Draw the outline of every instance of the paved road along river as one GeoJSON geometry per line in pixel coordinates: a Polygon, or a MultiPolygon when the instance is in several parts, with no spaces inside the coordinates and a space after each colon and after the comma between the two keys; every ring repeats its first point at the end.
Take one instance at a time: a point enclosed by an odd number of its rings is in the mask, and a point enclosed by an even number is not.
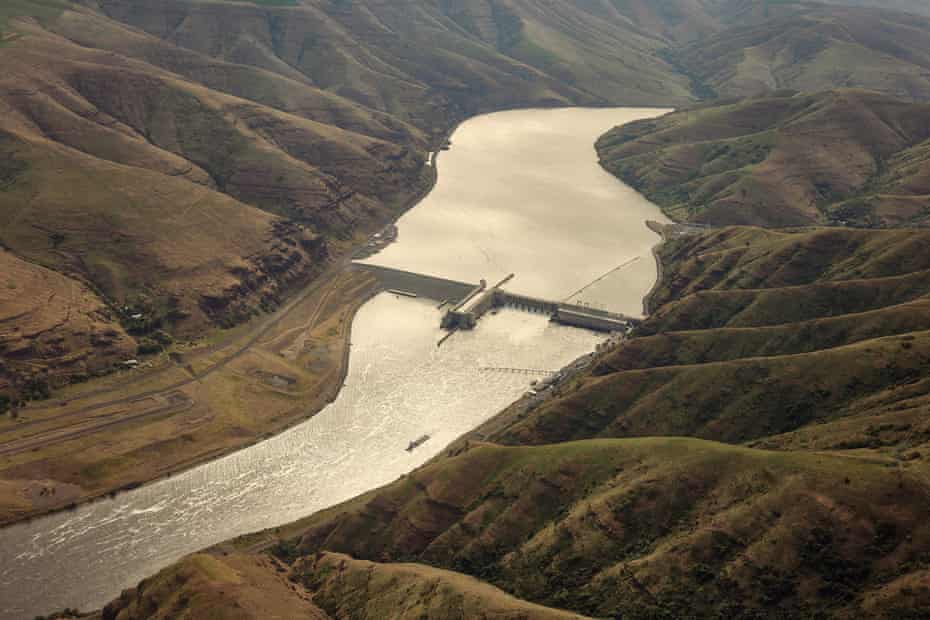
{"type": "MultiPolygon", "coordinates": [[[[0,618],[28,618],[65,607],[96,608],[180,556],[237,535],[289,522],[397,478],[432,457],[453,439],[486,420],[525,391],[531,377],[480,370],[484,367],[557,368],[592,349],[603,336],[549,323],[545,317],[506,309],[485,318],[474,332],[457,333],[439,349],[439,313],[433,302],[381,294],[361,308],[352,325],[352,352],[346,384],[336,401],[310,420],[274,438],[173,477],[121,495],[0,531],[0,618]],[[431,438],[412,452],[405,451],[409,441],[428,433],[431,438]]],[[[657,275],[649,251],[659,238],[645,227],[645,219],[664,220],[657,208],[599,168],[592,144],[601,133],[619,123],[660,114],[661,109],[616,109],[517,110],[478,117],[463,123],[452,137],[453,148],[439,157],[439,183],[430,195],[398,221],[399,240],[369,260],[375,263],[469,281],[515,273],[510,290],[559,300],[626,263],[573,300],[639,315],[642,299],[657,275]]]]}

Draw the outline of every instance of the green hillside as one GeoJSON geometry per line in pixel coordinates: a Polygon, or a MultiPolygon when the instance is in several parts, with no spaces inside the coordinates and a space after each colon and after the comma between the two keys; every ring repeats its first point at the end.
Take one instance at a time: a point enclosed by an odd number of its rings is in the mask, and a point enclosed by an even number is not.
{"type": "Polygon", "coordinates": [[[930,220],[930,187],[928,183],[928,106],[873,92],[853,90],[838,90],[812,94],[785,93],[737,101],[713,103],[670,114],[658,120],[633,123],[613,129],[599,139],[597,146],[602,166],[645,194],[674,219],[715,225],[738,224],[773,226],[791,226],[824,223],[870,227],[920,225],[930,220]]]}
{"type": "MultiPolygon", "coordinates": [[[[760,618],[918,618],[930,607],[930,533],[922,517],[928,510],[930,431],[927,421],[930,356],[926,279],[930,245],[923,231],[808,230],[784,232],[750,228],[729,228],[675,237],[661,250],[664,278],[655,295],[656,310],[627,341],[600,354],[585,374],[553,389],[540,406],[519,401],[426,466],[388,486],[287,527],[224,544],[209,552],[221,564],[264,548],[328,617],[375,618],[399,606],[449,610],[449,591],[437,569],[475,577],[520,600],[545,606],[548,611],[514,617],[543,617],[560,609],[590,617],[657,618],[760,618]],[[818,286],[844,297],[851,286],[859,287],[859,300],[849,305],[803,301],[818,286]],[[776,320],[758,304],[767,296],[781,296],[780,307],[793,309],[776,320]],[[382,584],[359,591],[360,584],[386,581],[405,595],[386,598],[382,584]],[[427,597],[411,571],[437,584],[427,597]]],[[[145,582],[108,608],[126,619],[143,598],[152,609],[166,609],[170,601],[145,582]]],[[[165,570],[158,579],[173,579],[176,567],[165,570]]]]}

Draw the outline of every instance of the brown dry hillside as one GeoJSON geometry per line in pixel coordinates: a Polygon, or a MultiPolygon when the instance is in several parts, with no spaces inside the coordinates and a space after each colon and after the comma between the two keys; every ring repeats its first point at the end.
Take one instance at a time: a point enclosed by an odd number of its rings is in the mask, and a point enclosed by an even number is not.
{"type": "Polygon", "coordinates": [[[277,572],[275,562],[269,558],[245,557],[241,555],[218,558],[203,553],[187,558],[170,571],[165,571],[145,581],[133,596],[127,593],[95,617],[110,620],[197,620],[204,618],[219,620],[238,620],[272,618],[299,618],[309,620],[327,620],[331,618],[310,601],[307,593],[294,587],[283,575],[277,572]]]}
{"type": "MultiPolygon", "coordinates": [[[[674,55],[684,70],[707,89],[723,97],[751,96],[786,88],[811,92],[833,87],[847,87],[877,90],[890,95],[923,100],[930,98],[930,83],[927,71],[930,66],[930,17],[882,10],[818,5],[813,3],[799,6],[793,11],[779,10],[770,14],[770,18],[756,23],[743,19],[712,35],[675,50],[674,55]]],[[[874,3],[883,9],[890,8],[886,3],[874,3]]]]}
{"type": "Polygon", "coordinates": [[[462,574],[417,564],[382,564],[353,559],[342,554],[326,553],[307,560],[301,570],[314,576],[315,580],[309,589],[288,578],[286,565],[275,559],[236,553],[219,556],[208,554],[195,555],[147,580],[106,607],[101,614],[102,620],[195,619],[206,617],[218,619],[308,618],[314,620],[337,618],[416,620],[446,620],[450,618],[465,618],[479,620],[581,620],[583,616],[521,601],[494,587],[462,574]]]}
{"type": "Polygon", "coordinates": [[[4,250],[0,250],[0,352],[3,361],[0,365],[0,393],[21,390],[32,396],[41,397],[47,394],[47,382],[33,380],[33,369],[37,366],[47,367],[53,377],[63,376],[86,379],[103,370],[109,365],[135,354],[135,342],[125,332],[111,312],[97,296],[85,286],[60,274],[23,261],[4,250]]]}
{"type": "Polygon", "coordinates": [[[276,301],[287,287],[319,271],[327,255],[327,241],[349,238],[380,223],[427,183],[422,168],[424,141],[412,127],[399,134],[398,144],[307,119],[209,90],[146,64],[79,46],[26,24],[28,45],[13,45],[1,52],[18,69],[4,76],[0,98],[0,147],[4,156],[4,186],[0,199],[5,222],[1,240],[20,256],[86,279],[115,304],[137,304],[140,297],[169,310],[162,312],[181,334],[200,330],[209,321],[224,323],[241,319],[261,304],[276,301]]]}
{"type": "MultiPolygon", "coordinates": [[[[684,63],[680,48],[702,38],[766,24],[821,19],[857,25],[874,18],[869,9],[815,8],[803,3],[732,0],[721,2],[565,2],[469,0],[461,3],[304,0],[279,2],[98,0],[10,0],[0,7],[0,130],[0,240],[19,257],[85,282],[111,307],[145,311],[152,324],[181,337],[232,324],[270,307],[362,236],[394,216],[430,184],[425,155],[459,119],[475,113],[517,106],[629,104],[670,105],[686,103],[706,92],[711,77],[684,63]]],[[[873,31],[868,43],[887,57],[887,88],[906,82],[911,95],[922,97],[921,77],[908,72],[930,53],[930,41],[903,35],[908,18],[882,13],[884,28],[873,31]]],[[[922,204],[903,192],[872,219],[893,222],[918,218],[922,204]]],[[[846,84],[834,75],[819,74],[804,84],[822,87],[846,84]]],[[[852,70],[855,84],[869,84],[870,71],[852,70]]],[[[844,206],[842,217],[851,220],[864,206],[844,206]]]]}
{"type": "Polygon", "coordinates": [[[930,220],[930,169],[927,164],[930,133],[930,106],[867,91],[839,90],[813,94],[786,94],[714,104],[673,113],[655,121],[633,123],[611,130],[598,141],[598,152],[604,167],[641,191],[675,219],[713,224],[798,225],[822,222],[877,226],[920,224],[930,220]]]}
{"type": "MultiPolygon", "coordinates": [[[[233,325],[274,306],[362,238],[392,218],[428,188],[433,174],[424,161],[455,123],[470,114],[509,107],[618,103],[678,103],[691,99],[687,80],[655,52],[666,44],[661,37],[635,29],[617,13],[607,20],[597,7],[565,2],[555,7],[532,0],[503,4],[475,0],[460,4],[304,1],[298,2],[46,0],[8,0],[0,10],[0,240],[18,257],[89,285],[127,328],[142,339],[195,336],[215,327],[233,325]]],[[[101,356],[103,367],[115,360],[101,356]]]]}
{"type": "Polygon", "coordinates": [[[672,240],[661,250],[667,271],[656,295],[657,310],[636,330],[638,335],[598,361],[589,375],[562,389],[560,395],[516,421],[498,437],[509,443],[539,443],[600,436],[686,435],[738,443],[791,432],[817,423],[823,429],[848,418],[860,420],[862,428],[851,434],[824,432],[819,447],[892,446],[905,437],[916,446],[930,440],[920,414],[928,402],[922,392],[930,365],[930,321],[927,302],[930,291],[930,234],[922,231],[865,231],[820,229],[789,233],[753,229],[731,228],[672,240]],[[891,433],[866,433],[873,416],[894,424],[891,433]]]}
{"type": "Polygon", "coordinates": [[[106,0],[96,3],[106,15],[183,47],[236,63],[256,66],[310,83],[363,104],[414,121],[440,104],[465,113],[533,102],[606,101],[641,104],[688,99],[687,81],[653,53],[664,44],[654,33],[635,31],[621,16],[605,19],[603,3],[572,2],[548,3],[539,0],[387,3],[364,0],[345,2],[315,0],[287,3],[204,2],[197,0],[173,0],[157,3],[134,0],[106,0]]]}
{"type": "MultiPolygon", "coordinates": [[[[423,165],[428,139],[421,131],[401,121],[309,87],[301,88],[260,70],[225,64],[173,47],[67,2],[22,2],[13,5],[31,16],[13,16],[7,23],[15,35],[1,47],[0,104],[0,242],[19,257],[81,281],[100,295],[113,318],[148,339],[158,328],[182,337],[202,335],[207,328],[238,323],[260,310],[274,308],[289,291],[313,277],[353,239],[383,223],[429,184],[423,165]],[[53,23],[105,42],[133,42],[220,83],[238,74],[263,96],[256,102],[224,93],[132,56],[90,46],[51,30],[53,23]],[[141,313],[143,321],[128,320],[141,313]]],[[[84,351],[94,369],[106,368],[120,357],[91,346],[84,351]]],[[[32,366],[37,380],[55,383],[68,378],[61,365],[50,376],[41,363],[32,366]]],[[[135,350],[125,349],[121,358],[135,357],[135,350]]],[[[85,375],[75,365],[73,376],[85,375]]]]}

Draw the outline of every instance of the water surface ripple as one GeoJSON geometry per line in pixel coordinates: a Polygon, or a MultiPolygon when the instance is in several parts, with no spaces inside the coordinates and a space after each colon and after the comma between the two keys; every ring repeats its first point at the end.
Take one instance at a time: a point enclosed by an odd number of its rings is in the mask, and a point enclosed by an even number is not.
{"type": "MultiPolygon", "coordinates": [[[[457,333],[440,349],[439,313],[433,302],[381,294],[362,307],[352,325],[352,351],[346,385],[334,403],[306,422],[274,438],[173,477],[103,501],[0,530],[0,617],[27,618],[66,607],[98,608],[130,586],[187,553],[238,535],[286,523],[391,481],[431,458],[454,438],[482,423],[527,389],[527,376],[485,371],[482,367],[558,368],[593,348],[602,336],[549,323],[544,316],[507,309],[483,319],[475,331],[457,333]],[[404,450],[409,441],[427,433],[432,438],[410,454],[404,450]]],[[[656,207],[600,169],[592,146],[596,137],[616,124],[661,113],[655,109],[566,109],[505,112],[469,119],[453,135],[453,150],[440,155],[440,180],[432,193],[399,221],[399,240],[370,262],[469,281],[517,273],[510,290],[559,300],[622,263],[630,264],[573,299],[631,314],[641,313],[641,299],[655,279],[655,264],[648,252],[658,239],[643,226],[646,219],[664,220],[656,207]]]]}

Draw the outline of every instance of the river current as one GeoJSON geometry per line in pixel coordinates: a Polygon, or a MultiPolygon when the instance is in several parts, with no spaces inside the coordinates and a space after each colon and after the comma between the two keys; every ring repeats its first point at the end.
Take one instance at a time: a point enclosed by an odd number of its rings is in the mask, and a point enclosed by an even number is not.
{"type": "MultiPolygon", "coordinates": [[[[438,349],[440,312],[434,302],[382,293],[363,306],[352,323],[352,350],[346,384],[335,401],[313,418],[269,440],[156,483],[78,508],[0,530],[0,618],[28,618],[66,607],[97,609],[127,588],[188,553],[238,535],[290,522],[393,480],[430,459],[456,438],[489,418],[526,391],[530,377],[490,370],[497,367],[557,369],[594,348],[603,335],[549,323],[545,316],[508,309],[483,317],[475,331],[456,333],[438,349]],[[425,434],[431,438],[411,453],[404,449],[410,441],[425,434]]],[[[665,221],[658,208],[599,168],[592,142],[614,125],[663,113],[656,109],[575,109],[504,111],[464,122],[452,136],[452,149],[438,157],[439,180],[431,194],[398,221],[399,239],[368,262],[470,282],[515,274],[507,290],[552,299],[564,299],[634,315],[642,313],[642,298],[656,279],[656,265],[649,251],[659,239],[644,226],[647,219],[665,221]]]]}

